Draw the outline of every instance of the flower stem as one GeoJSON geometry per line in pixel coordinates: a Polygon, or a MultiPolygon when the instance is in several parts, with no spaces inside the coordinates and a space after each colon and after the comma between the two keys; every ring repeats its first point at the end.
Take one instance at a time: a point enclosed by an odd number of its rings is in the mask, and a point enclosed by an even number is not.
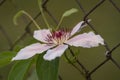
{"type": "Polygon", "coordinates": [[[63,20],[63,18],[62,16],[57,26],[56,30],[59,29],[60,26],[63,20]]]}
{"type": "Polygon", "coordinates": [[[23,14],[27,15],[30,19],[31,20],[32,20],[35,25],[39,30],[40,28],[40,27],[37,23],[27,12],[23,11],[22,10],[23,14]]]}
{"type": "Polygon", "coordinates": [[[43,12],[42,5],[43,4],[39,4],[38,2],[41,13],[43,19],[47,27],[50,28],[50,27],[46,18],[43,12]]]}

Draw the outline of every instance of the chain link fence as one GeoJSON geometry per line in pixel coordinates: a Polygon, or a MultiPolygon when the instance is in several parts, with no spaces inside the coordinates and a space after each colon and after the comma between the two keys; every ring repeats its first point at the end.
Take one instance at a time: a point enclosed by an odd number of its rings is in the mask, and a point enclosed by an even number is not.
{"type": "MultiPolygon", "coordinates": [[[[77,58],[71,48],[69,48],[70,52],[74,58],[75,62],[75,63],[72,62],[66,54],[65,55],[65,56],[69,63],[70,64],[82,74],[79,75],[82,75],[85,79],[86,80],[93,80],[92,77],[93,74],[95,74],[95,72],[99,70],[103,65],[108,64],[106,63],[110,61],[113,65],[115,65],[120,71],[120,62],[115,59],[112,55],[116,49],[120,47],[120,42],[119,42],[111,48],[109,46],[107,41],[105,39],[105,46],[104,44],[105,52],[106,53],[103,53],[105,57],[106,58],[99,63],[98,64],[97,66],[94,66],[94,68],[90,70],[88,70],[86,66],[84,66],[82,62],[81,63],[80,59],[77,58]],[[78,65],[80,66],[77,66],[78,65]]],[[[112,7],[114,7],[118,13],[120,13],[120,9],[115,0],[98,0],[96,4],[97,5],[92,5],[93,7],[87,11],[84,8],[82,2],[81,4],[81,0],[73,0],[79,8],[83,13],[84,15],[83,14],[83,19],[81,20],[84,20],[93,31],[97,34],[98,34],[100,33],[96,30],[96,26],[95,26],[92,24],[87,22],[87,18],[88,19],[90,15],[94,15],[95,14],[91,14],[95,11],[106,2],[109,2],[109,5],[107,6],[112,5],[112,7]]],[[[11,39],[8,35],[5,29],[0,24],[0,31],[5,38],[6,38],[7,42],[7,43],[9,46],[9,50],[13,50],[13,48],[23,40],[28,35],[32,36],[31,26],[32,22],[31,20],[26,26],[24,32],[25,33],[22,33],[20,37],[14,42],[13,43],[11,39]]],[[[44,0],[43,2],[43,6],[44,12],[46,12],[56,24],[58,24],[58,20],[56,18],[50,11],[48,8],[49,6],[46,5],[52,0],[44,0]]],[[[0,2],[0,6],[1,6],[6,3],[4,2],[7,0],[1,0],[0,2]]],[[[40,15],[41,17],[41,15],[40,11],[34,18],[35,21],[40,15]]],[[[59,80],[64,80],[64,79],[60,74],[59,76],[59,80]]],[[[103,73],[104,75],[104,72],[103,73]]]]}

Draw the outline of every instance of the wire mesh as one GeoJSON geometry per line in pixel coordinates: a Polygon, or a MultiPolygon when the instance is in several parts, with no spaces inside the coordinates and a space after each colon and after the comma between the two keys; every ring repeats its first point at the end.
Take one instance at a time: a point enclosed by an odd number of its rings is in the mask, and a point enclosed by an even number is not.
{"type": "MultiPolygon", "coordinates": [[[[80,61],[80,59],[79,61],[70,47],[69,50],[73,57],[75,57],[75,59],[74,59],[78,66],[76,66],[76,64],[71,61],[65,53],[66,60],[67,59],[69,63],[69,64],[79,71],[83,77],[87,80],[92,80],[92,75],[96,73],[95,72],[99,70],[103,65],[107,64],[108,61],[111,61],[113,65],[114,64],[116,67],[116,68],[120,69],[120,64],[112,55],[115,50],[119,47],[120,47],[120,42],[119,42],[113,47],[111,48],[113,49],[110,49],[108,44],[105,40],[105,44],[104,47],[106,50],[105,52],[106,56],[105,54],[105,59],[99,63],[98,64],[97,66],[93,66],[95,67],[91,70],[88,70],[80,61]]],[[[96,5],[93,6],[89,11],[85,11],[85,10],[81,3],[81,0],[74,0],[77,6],[78,4],[79,8],[83,13],[84,14],[83,19],[93,31],[97,34],[98,34],[100,33],[96,30],[94,25],[90,23],[87,22],[87,18],[88,19],[90,15],[92,15],[93,12],[97,10],[96,9],[103,5],[106,1],[108,1],[110,4],[111,5],[116,9],[116,12],[117,10],[119,14],[120,13],[120,9],[117,4],[116,4],[114,0],[103,0],[99,0],[96,5]]],[[[28,33],[31,37],[32,35],[32,33],[30,29],[32,27],[30,27],[32,23],[32,21],[30,21],[25,28],[24,32],[16,41],[12,43],[11,39],[10,38],[4,28],[0,25],[0,30],[1,32],[5,37],[8,42],[9,47],[10,46],[9,50],[13,50],[13,49],[22,39],[26,38],[26,36],[28,33]]],[[[58,23],[58,22],[54,15],[49,11],[51,10],[48,10],[48,8],[47,3],[51,1],[52,0],[44,0],[43,2],[43,6],[42,4],[44,12],[46,12],[49,16],[49,18],[50,16],[57,25],[58,23]]],[[[41,17],[41,13],[39,11],[39,14],[38,12],[34,18],[35,21],[40,15],[41,17]]],[[[0,5],[1,7],[3,3],[4,4],[6,0],[2,0],[0,1],[0,5]]],[[[59,75],[59,80],[65,80],[62,77],[62,76],[59,75]]]]}

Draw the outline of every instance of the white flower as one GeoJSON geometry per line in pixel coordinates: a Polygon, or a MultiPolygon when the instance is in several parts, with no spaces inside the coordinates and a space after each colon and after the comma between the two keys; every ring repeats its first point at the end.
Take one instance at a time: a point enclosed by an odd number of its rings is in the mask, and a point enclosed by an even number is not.
{"type": "Polygon", "coordinates": [[[102,37],[100,35],[96,35],[92,32],[80,34],[74,37],[72,37],[75,33],[79,31],[83,26],[86,26],[82,24],[85,22],[83,21],[80,22],[75,26],[71,32],[64,30],[60,30],[51,32],[49,29],[45,29],[39,30],[34,31],[34,33],[33,37],[41,42],[43,42],[43,44],[39,43],[36,43],[28,46],[20,50],[18,53],[12,60],[19,60],[26,59],[30,58],[36,54],[39,54],[45,52],[43,51],[47,51],[45,55],[42,57],[46,60],[49,60],[50,61],[56,58],[56,57],[60,57],[68,47],[68,45],[78,47],[82,47],[87,48],[96,47],[100,45],[98,44],[104,45],[104,41],[102,37]]]}

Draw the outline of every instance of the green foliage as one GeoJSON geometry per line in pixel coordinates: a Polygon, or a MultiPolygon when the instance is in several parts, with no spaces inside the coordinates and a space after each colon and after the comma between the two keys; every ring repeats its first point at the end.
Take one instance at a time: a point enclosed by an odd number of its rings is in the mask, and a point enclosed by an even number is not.
{"type": "Polygon", "coordinates": [[[36,65],[36,69],[38,76],[39,80],[58,80],[58,74],[59,62],[59,58],[57,58],[54,60],[50,61],[46,61],[43,59],[43,55],[39,55],[36,65]]]}
{"type": "Polygon", "coordinates": [[[78,11],[76,8],[72,8],[72,9],[65,11],[62,16],[56,28],[56,30],[59,29],[60,26],[64,18],[71,15],[72,14],[78,12],[78,11]]]}
{"type": "Polygon", "coordinates": [[[38,3],[42,17],[47,27],[50,29],[50,26],[43,12],[42,5],[42,0],[38,0],[38,3]]]}
{"type": "Polygon", "coordinates": [[[23,14],[27,16],[32,22],[33,20],[34,25],[39,29],[40,29],[40,27],[37,23],[26,11],[22,10],[20,11],[14,16],[13,21],[15,25],[19,25],[17,23],[17,18],[23,14]]]}
{"type": "Polygon", "coordinates": [[[42,0],[38,0],[39,9],[40,8],[42,7],[42,0]]]}
{"type": "Polygon", "coordinates": [[[14,65],[9,74],[8,80],[24,80],[25,76],[26,73],[31,65],[32,60],[30,58],[29,60],[25,60],[17,61],[14,65]]]}
{"type": "Polygon", "coordinates": [[[13,56],[15,56],[15,52],[5,51],[7,52],[4,52],[0,53],[0,67],[2,67],[10,63],[13,56]]]}
{"type": "Polygon", "coordinates": [[[31,74],[27,80],[38,80],[37,73],[36,74],[36,69],[32,69],[34,70],[32,71],[31,74]]]}
{"type": "Polygon", "coordinates": [[[74,13],[78,12],[79,11],[75,8],[71,8],[73,9],[68,10],[63,13],[62,17],[66,17],[69,16],[74,13]]]}
{"type": "Polygon", "coordinates": [[[23,15],[24,10],[20,10],[22,11],[17,12],[17,15],[16,13],[13,19],[13,23],[16,25],[18,25],[17,20],[17,18],[21,16],[22,15],[23,15]]]}

